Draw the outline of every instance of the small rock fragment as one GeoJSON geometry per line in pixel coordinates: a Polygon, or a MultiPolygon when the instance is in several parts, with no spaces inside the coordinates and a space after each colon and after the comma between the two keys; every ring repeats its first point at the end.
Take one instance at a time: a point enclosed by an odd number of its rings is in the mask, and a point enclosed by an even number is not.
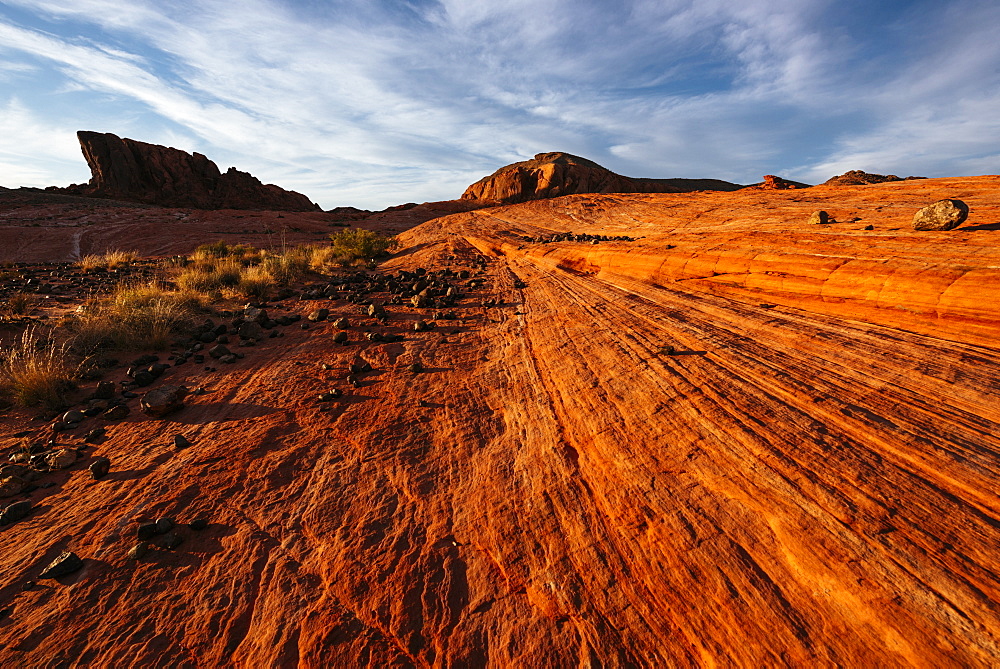
{"type": "Polygon", "coordinates": [[[204,518],[199,518],[194,520],[189,523],[189,527],[194,530],[199,531],[203,530],[207,528],[209,524],[208,520],[204,518]]]}
{"type": "Polygon", "coordinates": [[[372,370],[372,367],[370,363],[362,358],[358,357],[350,364],[349,368],[350,374],[357,374],[367,372],[372,370]]]}
{"type": "Polygon", "coordinates": [[[147,522],[140,524],[137,528],[137,538],[141,541],[145,541],[151,538],[157,534],[156,529],[156,522],[147,522]]]}
{"type": "Polygon", "coordinates": [[[408,370],[412,373],[421,373],[424,369],[421,363],[415,362],[408,366],[408,370]]]}
{"type": "Polygon", "coordinates": [[[150,544],[145,541],[139,541],[130,548],[127,554],[130,559],[137,560],[143,558],[148,552],[150,548],[150,544]]]}
{"type": "Polygon", "coordinates": [[[109,381],[100,381],[97,386],[93,395],[94,399],[108,400],[114,397],[115,390],[115,386],[113,382],[109,381]]]}
{"type": "Polygon", "coordinates": [[[821,210],[817,210],[812,213],[809,218],[808,221],[809,224],[817,224],[822,225],[829,224],[831,220],[827,211],[821,210]]]}
{"type": "Polygon", "coordinates": [[[329,314],[329,310],[325,308],[320,308],[311,312],[306,318],[311,322],[319,322],[327,319],[329,314]]]}
{"type": "Polygon", "coordinates": [[[158,418],[179,410],[184,406],[183,401],[189,390],[184,386],[177,386],[165,385],[145,393],[140,400],[140,407],[143,412],[151,417],[158,418]]]}
{"type": "Polygon", "coordinates": [[[100,427],[92,430],[87,433],[84,439],[85,443],[94,443],[98,441],[106,435],[106,429],[100,427]]]}
{"type": "Polygon", "coordinates": [[[171,550],[179,546],[183,541],[183,537],[176,533],[171,532],[164,535],[157,543],[158,546],[167,550],[171,550]]]}
{"type": "Polygon", "coordinates": [[[250,321],[242,324],[239,329],[238,334],[241,339],[250,340],[260,340],[263,336],[263,330],[258,323],[250,321]]]}
{"type": "Polygon", "coordinates": [[[161,517],[155,521],[155,528],[156,534],[165,534],[174,528],[176,524],[172,518],[168,517],[161,517]]]}
{"type": "Polygon", "coordinates": [[[176,434],[173,438],[173,444],[175,448],[180,449],[184,449],[189,447],[193,444],[182,434],[176,434]]]}
{"type": "Polygon", "coordinates": [[[28,515],[32,508],[31,502],[27,500],[23,500],[11,504],[0,511],[0,526],[14,523],[22,519],[28,515]]]}
{"type": "Polygon", "coordinates": [[[208,350],[208,354],[215,359],[219,359],[223,357],[232,355],[231,351],[225,346],[221,344],[219,344],[208,350]]]}
{"type": "Polygon", "coordinates": [[[105,457],[97,457],[89,467],[89,470],[93,479],[98,480],[102,478],[110,472],[110,460],[105,457]]]}
{"type": "Polygon", "coordinates": [[[47,456],[45,461],[49,468],[55,470],[64,469],[75,463],[77,459],[77,451],[73,449],[61,449],[47,456]]]}
{"type": "Polygon", "coordinates": [[[120,420],[125,418],[130,414],[130,410],[128,406],[123,404],[119,404],[111,408],[102,415],[102,418],[109,420],[120,420]]]}
{"type": "Polygon", "coordinates": [[[83,562],[73,551],[68,551],[61,554],[46,567],[38,578],[49,578],[56,579],[68,575],[77,571],[83,566],[83,562]]]}

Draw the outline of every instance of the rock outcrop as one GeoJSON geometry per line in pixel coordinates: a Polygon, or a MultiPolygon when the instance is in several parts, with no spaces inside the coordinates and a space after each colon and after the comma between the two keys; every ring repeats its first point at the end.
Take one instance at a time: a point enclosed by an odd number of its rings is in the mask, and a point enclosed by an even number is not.
{"type": "MultiPolygon", "coordinates": [[[[351,344],[340,347],[329,319],[261,339],[243,363],[207,373],[188,363],[169,370],[169,384],[210,385],[167,422],[136,415],[108,427],[108,439],[86,452],[110,458],[115,470],[97,483],[81,469],[45,473],[46,484],[24,497],[34,509],[16,524],[0,528],[0,667],[105,666],[325,667],[1000,667],[1000,176],[889,183],[859,189],[745,190],[737,193],[577,195],[437,219],[400,235],[403,248],[379,272],[408,273],[407,285],[438,282],[461,286],[454,317],[420,333],[409,328],[418,320],[433,321],[433,309],[415,310],[393,292],[365,296],[381,303],[399,297],[384,325],[368,316],[365,304],[308,290],[287,306],[303,316],[317,308],[350,319],[351,344]],[[913,231],[912,214],[929,203],[959,195],[970,206],[969,227],[942,234],[913,231]],[[60,553],[74,551],[85,565],[78,576],[39,582],[39,571],[60,553]],[[804,224],[810,212],[824,210],[842,223],[804,224]],[[376,369],[346,378],[358,355],[376,369]],[[178,451],[170,437],[181,431],[197,446],[178,451]],[[359,337],[362,332],[400,335],[392,342],[359,337]]],[[[0,415],[0,459],[19,448],[16,433],[43,429],[30,412],[0,415]]],[[[374,283],[377,273],[350,271],[356,290],[374,283]]],[[[89,424],[59,439],[76,444],[89,424]]]]}
{"type": "Polygon", "coordinates": [[[821,185],[837,185],[841,186],[852,185],[866,185],[908,180],[922,179],[925,177],[909,176],[904,179],[895,175],[887,175],[868,173],[861,170],[852,170],[843,174],[831,178],[821,185]]]}
{"type": "Polygon", "coordinates": [[[743,186],[716,179],[661,179],[631,178],[617,174],[589,160],[561,152],[537,154],[533,159],[508,165],[468,187],[461,197],[466,200],[496,201],[509,204],[582,193],[679,193],[699,190],[734,191],[743,186]]]}
{"type": "Polygon", "coordinates": [[[232,167],[222,174],[216,164],[204,155],[120,137],[110,133],[79,131],[77,135],[85,158],[92,172],[90,184],[70,186],[64,189],[50,189],[55,192],[144,203],[168,207],[189,207],[203,209],[235,209],[301,211],[318,211],[319,207],[302,194],[285,190],[275,185],[262,183],[252,175],[232,167]]]}
{"type": "Polygon", "coordinates": [[[764,175],[762,182],[748,186],[749,189],[762,190],[786,190],[806,188],[811,187],[810,184],[789,180],[773,175],[764,175]]]}

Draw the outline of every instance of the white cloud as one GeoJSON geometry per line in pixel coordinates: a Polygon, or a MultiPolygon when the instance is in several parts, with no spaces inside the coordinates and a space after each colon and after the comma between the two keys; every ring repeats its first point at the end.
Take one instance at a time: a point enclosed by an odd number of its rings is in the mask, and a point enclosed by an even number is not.
{"type": "Polygon", "coordinates": [[[0,184],[10,187],[25,186],[40,187],[55,185],[48,179],[53,170],[76,175],[76,182],[86,182],[90,176],[86,163],[81,160],[79,146],[74,131],[50,125],[36,117],[32,111],[14,97],[0,107],[0,184]]]}
{"type": "Polygon", "coordinates": [[[988,109],[995,99],[998,52],[990,34],[1000,23],[989,3],[957,2],[940,17],[924,13],[929,26],[972,18],[963,38],[931,40],[916,33],[909,42],[928,52],[917,64],[852,38],[848,24],[832,25],[838,5],[831,0],[636,0],[611,3],[598,0],[509,0],[503,3],[457,0],[399,5],[393,14],[381,3],[294,7],[274,0],[248,0],[235,11],[231,2],[209,0],[199,2],[6,0],[40,17],[38,27],[0,21],[0,53],[31,55],[17,66],[34,67],[39,58],[62,72],[61,93],[80,101],[88,90],[130,102],[130,111],[109,119],[150,142],[166,136],[179,148],[201,151],[225,167],[232,163],[270,182],[307,193],[327,207],[343,204],[381,207],[398,201],[456,197],[468,183],[508,162],[550,149],[577,152],[620,172],[640,176],[711,176],[749,182],[766,172],[788,173],[790,167],[817,179],[831,169],[914,159],[914,146],[924,146],[926,165],[980,165],[995,153],[997,134],[988,109]],[[864,62],[873,49],[882,66],[864,62]],[[137,114],[136,103],[153,114],[137,114]]]}

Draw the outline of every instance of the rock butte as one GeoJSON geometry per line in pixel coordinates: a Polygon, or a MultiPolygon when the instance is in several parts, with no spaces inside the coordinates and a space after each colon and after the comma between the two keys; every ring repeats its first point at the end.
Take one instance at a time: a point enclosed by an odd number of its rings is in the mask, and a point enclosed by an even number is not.
{"type": "Polygon", "coordinates": [[[89,184],[49,189],[54,192],[130,201],[173,207],[193,207],[203,209],[234,209],[312,211],[320,209],[303,194],[285,190],[272,184],[263,184],[250,174],[232,167],[222,174],[216,164],[200,153],[190,153],[177,149],[120,137],[110,133],[79,131],[77,135],[85,158],[92,172],[92,178],[89,184]]]}
{"type": "Polygon", "coordinates": [[[739,189],[740,185],[716,179],[662,179],[632,178],[619,175],[587,159],[560,152],[539,153],[532,159],[508,165],[468,187],[461,199],[511,203],[583,193],[674,193],[707,190],[733,191],[739,189]]]}
{"type": "MultiPolygon", "coordinates": [[[[58,486],[32,494],[34,512],[0,532],[0,631],[0,665],[181,666],[825,666],[988,667],[1000,663],[1000,505],[996,483],[1000,468],[1000,350],[995,339],[1000,325],[1000,177],[979,177],[728,193],[580,195],[452,215],[412,228],[386,270],[465,266],[485,256],[487,286],[475,299],[500,299],[501,308],[465,308],[457,331],[408,332],[405,342],[332,345],[332,323],[261,342],[244,361],[213,374],[177,367],[166,382],[211,389],[161,422],[138,414],[108,426],[108,440],[93,452],[111,458],[112,472],[93,482],[82,464],[61,473],[58,486]],[[137,522],[166,517],[212,520],[176,549],[129,560],[137,522]],[[915,232],[909,224],[916,209],[942,198],[960,198],[972,208],[965,226],[949,232],[915,232]],[[322,360],[343,371],[359,352],[376,368],[366,383],[320,412],[313,398],[341,375],[316,366],[322,360]],[[85,566],[71,576],[25,590],[23,584],[65,550],[81,556],[85,566]],[[524,240],[566,231],[639,237],[638,241],[537,243],[524,240]],[[813,210],[827,210],[837,223],[811,227],[805,220],[813,210]],[[182,431],[194,445],[178,452],[165,435],[182,431]]],[[[307,300],[292,306],[303,315],[321,306],[363,321],[359,308],[307,300]]],[[[398,328],[424,316],[397,307],[398,328]]],[[[10,432],[25,427],[15,412],[4,419],[10,432]]]]}

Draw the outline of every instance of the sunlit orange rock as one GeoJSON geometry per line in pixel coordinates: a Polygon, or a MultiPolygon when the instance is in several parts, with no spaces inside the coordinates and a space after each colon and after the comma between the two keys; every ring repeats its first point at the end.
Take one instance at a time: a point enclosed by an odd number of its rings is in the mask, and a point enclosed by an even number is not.
{"type": "Polygon", "coordinates": [[[533,159],[508,165],[468,187],[461,197],[465,199],[514,203],[581,193],[628,193],[687,192],[697,190],[716,190],[729,191],[739,189],[739,185],[715,179],[658,179],[632,178],[619,175],[589,160],[561,152],[537,154],[533,159]]]}
{"type": "MultiPolygon", "coordinates": [[[[429,221],[402,234],[403,247],[380,271],[451,270],[464,295],[451,318],[419,333],[411,326],[434,312],[392,304],[384,327],[347,300],[309,299],[268,304],[269,316],[320,309],[350,317],[350,345],[334,345],[331,321],[287,328],[247,349],[245,359],[212,372],[189,364],[167,370],[163,383],[207,388],[179,413],[153,420],[134,410],[72,469],[47,474],[56,485],[31,492],[33,512],[0,532],[0,666],[501,667],[875,666],[986,667],[1000,664],[1000,498],[995,484],[1000,473],[1000,302],[1000,176],[724,193],[578,195],[460,213],[429,221]],[[913,231],[911,217],[923,206],[950,197],[969,204],[968,221],[952,231],[913,231]],[[184,543],[130,558],[139,527],[169,516],[184,543]],[[44,566],[70,550],[83,561],[78,572],[34,586],[44,566]],[[100,481],[85,474],[90,459],[100,454],[115,464],[100,481]],[[359,355],[374,368],[352,386],[348,367],[359,355]],[[364,330],[404,334],[403,341],[377,342],[360,337],[364,330]],[[820,226],[806,223],[812,211],[827,210],[835,222],[820,226]],[[168,436],[185,434],[192,446],[177,451],[168,436]],[[335,387],[343,396],[317,401],[335,387]]],[[[15,448],[19,431],[43,429],[27,413],[6,412],[0,446],[15,448]]],[[[61,444],[80,443],[75,433],[60,433],[61,444]]]]}

